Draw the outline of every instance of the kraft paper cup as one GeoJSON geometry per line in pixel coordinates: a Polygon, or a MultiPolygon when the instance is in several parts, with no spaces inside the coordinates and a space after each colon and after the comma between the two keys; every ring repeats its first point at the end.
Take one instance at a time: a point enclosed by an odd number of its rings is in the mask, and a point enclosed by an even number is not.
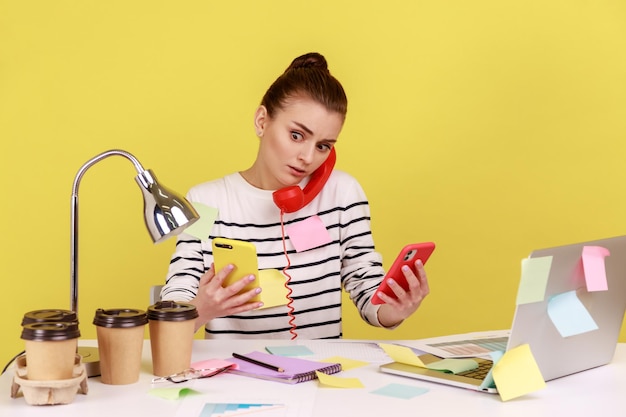
{"type": "Polygon", "coordinates": [[[27,365],[27,379],[44,381],[51,380],[63,380],[72,378],[77,348],[77,341],[80,335],[77,323],[51,322],[36,322],[23,325],[21,338],[25,341],[25,346],[27,365]]]}
{"type": "Polygon", "coordinates": [[[123,385],[135,383],[139,380],[145,326],[148,322],[146,311],[133,309],[97,309],[93,323],[96,327],[100,362],[101,380],[104,384],[117,385],[123,385]]]}
{"type": "Polygon", "coordinates": [[[23,326],[30,323],[55,322],[78,323],[78,318],[76,312],[68,310],[58,309],[43,309],[41,310],[36,310],[25,313],[23,317],[21,325],[23,326]]]}
{"type": "Polygon", "coordinates": [[[158,376],[168,376],[185,370],[190,367],[193,341],[195,330],[195,319],[199,316],[196,307],[192,304],[169,301],[161,301],[148,308],[149,327],[153,369],[153,375],[158,376]]]}

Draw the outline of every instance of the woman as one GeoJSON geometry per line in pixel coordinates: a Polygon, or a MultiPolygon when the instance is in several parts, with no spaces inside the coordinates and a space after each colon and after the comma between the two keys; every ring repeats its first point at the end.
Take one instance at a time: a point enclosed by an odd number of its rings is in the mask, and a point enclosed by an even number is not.
{"type": "Polygon", "coordinates": [[[162,294],[162,299],[192,302],[198,309],[197,329],[205,325],[205,337],[264,338],[338,338],[342,336],[341,319],[341,287],[347,291],[365,321],[375,326],[393,328],[415,312],[429,291],[426,274],[420,261],[416,262],[417,277],[409,268],[403,272],[410,285],[407,292],[392,280],[388,281],[398,299],[382,296],[384,305],[374,305],[369,301],[383,278],[382,258],[375,250],[370,227],[370,213],[367,199],[359,183],[346,173],[334,170],[319,192],[310,203],[292,213],[279,209],[273,200],[273,191],[296,185],[306,186],[312,174],[327,161],[342,129],[347,110],[347,98],[341,85],[329,72],[325,58],[318,53],[309,53],[295,59],[282,75],[270,86],[255,114],[254,122],[259,142],[257,158],[249,169],[192,188],[187,196],[190,200],[218,209],[218,216],[207,238],[201,240],[184,234],[179,237],[162,294]],[[253,242],[257,250],[259,270],[272,269],[283,271],[289,279],[290,303],[263,309],[263,303],[250,301],[263,290],[258,287],[239,293],[255,277],[246,277],[228,286],[221,285],[235,266],[231,265],[219,271],[214,271],[211,243],[214,236],[253,242]],[[312,218],[319,219],[329,238],[318,247],[296,250],[288,229],[312,218]]]}

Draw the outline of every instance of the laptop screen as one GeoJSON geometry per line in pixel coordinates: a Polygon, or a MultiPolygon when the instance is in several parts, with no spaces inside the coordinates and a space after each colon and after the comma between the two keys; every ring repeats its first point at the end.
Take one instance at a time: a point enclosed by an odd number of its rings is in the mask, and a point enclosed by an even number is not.
{"type": "Polygon", "coordinates": [[[542,264],[545,269],[545,282],[535,282],[542,279],[542,275],[536,268],[529,279],[522,271],[521,292],[528,279],[535,280],[531,285],[545,286],[543,297],[520,301],[519,295],[507,349],[525,344],[529,345],[543,376],[546,381],[602,365],[611,361],[616,348],[626,308],[626,236],[617,237],[532,251],[528,263],[542,264]],[[606,289],[597,286],[606,280],[606,289]]]}

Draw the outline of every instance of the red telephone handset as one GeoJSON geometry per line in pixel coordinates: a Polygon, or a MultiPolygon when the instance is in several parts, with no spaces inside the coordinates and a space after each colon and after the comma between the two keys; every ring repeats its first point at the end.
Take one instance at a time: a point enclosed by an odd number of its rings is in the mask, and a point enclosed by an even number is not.
{"type": "Polygon", "coordinates": [[[334,146],[330,152],[326,160],[319,168],[312,173],[309,181],[303,190],[298,185],[283,188],[278,190],[273,193],[273,198],[275,203],[283,212],[288,213],[296,212],[310,203],[321,190],[331,174],[336,161],[336,154],[334,146]]]}

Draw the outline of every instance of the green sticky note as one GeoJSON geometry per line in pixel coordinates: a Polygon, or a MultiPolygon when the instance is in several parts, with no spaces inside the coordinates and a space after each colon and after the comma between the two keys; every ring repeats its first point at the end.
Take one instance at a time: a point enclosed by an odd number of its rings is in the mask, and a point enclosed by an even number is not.
{"type": "Polygon", "coordinates": [[[428,392],[428,389],[424,388],[400,384],[392,383],[370,392],[374,394],[387,396],[397,398],[406,399],[410,399],[428,392]]]}
{"type": "Polygon", "coordinates": [[[209,235],[218,214],[218,209],[204,205],[204,204],[196,202],[191,202],[192,205],[201,217],[193,224],[185,229],[184,233],[188,234],[202,240],[208,239],[209,235]]]}
{"type": "Polygon", "coordinates": [[[155,396],[169,400],[176,400],[190,394],[199,393],[199,392],[191,389],[182,387],[183,388],[156,388],[149,391],[149,394],[155,396]]]}
{"type": "Polygon", "coordinates": [[[518,305],[543,301],[552,262],[552,256],[535,258],[527,258],[522,260],[522,272],[520,282],[518,289],[516,304],[518,305]]]}
{"type": "Polygon", "coordinates": [[[456,374],[472,370],[478,368],[478,364],[475,360],[471,359],[462,359],[448,358],[442,360],[430,363],[425,366],[429,369],[441,371],[447,371],[456,374]]]}
{"type": "Polygon", "coordinates": [[[292,346],[286,345],[279,345],[277,346],[266,346],[265,350],[270,353],[282,356],[302,356],[311,355],[314,353],[307,346],[301,345],[296,345],[292,346]]]}

